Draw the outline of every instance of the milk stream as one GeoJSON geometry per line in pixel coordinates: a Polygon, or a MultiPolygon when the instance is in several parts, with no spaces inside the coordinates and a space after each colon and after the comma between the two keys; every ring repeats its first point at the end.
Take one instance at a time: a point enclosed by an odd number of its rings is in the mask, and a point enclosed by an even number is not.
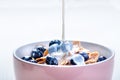
{"type": "Polygon", "coordinates": [[[62,39],[64,42],[65,38],[65,0],[62,0],[62,39]]]}

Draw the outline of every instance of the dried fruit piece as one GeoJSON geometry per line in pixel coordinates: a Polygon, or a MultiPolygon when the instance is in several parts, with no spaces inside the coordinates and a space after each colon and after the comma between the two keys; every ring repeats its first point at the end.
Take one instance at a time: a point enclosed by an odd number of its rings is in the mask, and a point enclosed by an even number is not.
{"type": "Polygon", "coordinates": [[[61,65],[69,65],[70,64],[69,60],[65,59],[64,60],[60,60],[62,61],[58,64],[61,65]]]}
{"type": "Polygon", "coordinates": [[[89,58],[95,58],[93,59],[98,60],[99,54],[100,53],[96,51],[94,52],[93,52],[89,54],[89,58]]]}
{"type": "Polygon", "coordinates": [[[43,56],[47,56],[48,52],[48,50],[46,49],[43,54],[43,56]]]}
{"type": "Polygon", "coordinates": [[[45,63],[46,59],[46,57],[40,57],[42,58],[38,58],[36,59],[37,63],[41,64],[45,63]]]}
{"type": "Polygon", "coordinates": [[[80,47],[81,45],[80,41],[73,41],[72,44],[80,47]]]}
{"type": "Polygon", "coordinates": [[[99,56],[99,52],[96,51],[94,52],[89,53],[89,59],[84,63],[88,64],[97,62],[99,56]]]}

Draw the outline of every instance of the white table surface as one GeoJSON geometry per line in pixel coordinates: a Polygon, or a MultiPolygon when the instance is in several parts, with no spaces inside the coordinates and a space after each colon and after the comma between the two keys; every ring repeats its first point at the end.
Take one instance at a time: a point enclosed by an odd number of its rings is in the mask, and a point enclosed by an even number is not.
{"type": "MultiPolygon", "coordinates": [[[[28,0],[9,0],[11,1],[5,0],[0,0],[0,56],[1,54],[0,61],[0,80],[14,80],[13,58],[13,51],[20,46],[26,44],[34,42],[48,40],[57,39],[61,39],[61,15],[60,0],[52,0],[54,1],[46,0],[34,0],[36,1],[28,0]]],[[[105,46],[109,46],[111,48],[115,51],[115,64],[113,76],[113,80],[120,80],[120,75],[119,77],[120,71],[120,41],[120,27],[120,8],[119,3],[120,5],[120,0],[91,0],[88,2],[85,0],[66,0],[66,27],[66,31],[65,35],[67,40],[76,40],[87,41],[101,44],[105,46]]]]}

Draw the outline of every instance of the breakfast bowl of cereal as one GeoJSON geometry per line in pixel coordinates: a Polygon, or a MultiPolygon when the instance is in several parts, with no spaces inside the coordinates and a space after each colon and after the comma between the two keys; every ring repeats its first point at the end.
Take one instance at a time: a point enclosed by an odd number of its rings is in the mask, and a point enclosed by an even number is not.
{"type": "Polygon", "coordinates": [[[82,41],[74,41],[64,40],[66,41],[58,40],[50,40],[52,41],[47,41],[31,43],[20,47],[13,53],[14,64],[14,68],[16,80],[112,80],[113,69],[114,65],[114,52],[110,49],[104,46],[94,43],[82,41]]]}

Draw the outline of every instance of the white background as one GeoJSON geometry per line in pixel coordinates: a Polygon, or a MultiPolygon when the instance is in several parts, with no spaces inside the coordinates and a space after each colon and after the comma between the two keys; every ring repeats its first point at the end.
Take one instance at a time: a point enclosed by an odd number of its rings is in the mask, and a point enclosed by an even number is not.
{"type": "MultiPolygon", "coordinates": [[[[0,80],[14,80],[13,61],[13,51],[20,46],[26,44],[34,42],[48,40],[57,39],[61,39],[61,0],[0,0],[0,57],[0,80]]],[[[65,19],[66,26],[66,31],[65,36],[67,40],[76,40],[87,41],[101,44],[105,46],[107,46],[111,48],[115,51],[116,56],[115,57],[115,65],[114,69],[113,80],[120,80],[120,75],[119,77],[120,71],[120,49],[119,51],[120,45],[120,27],[120,0],[66,0],[66,21],[65,19]]]]}

